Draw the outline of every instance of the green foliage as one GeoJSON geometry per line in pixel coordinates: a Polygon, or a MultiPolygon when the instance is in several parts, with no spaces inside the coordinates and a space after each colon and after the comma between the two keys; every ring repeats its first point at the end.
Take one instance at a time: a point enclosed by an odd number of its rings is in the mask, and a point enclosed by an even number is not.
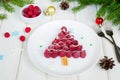
{"type": "MultiPolygon", "coordinates": [[[[120,0],[68,0],[66,1],[73,2],[77,2],[78,4],[78,6],[73,7],[72,11],[75,13],[81,10],[82,8],[83,10],[86,6],[94,4],[95,5],[100,5],[100,7],[97,12],[96,15],[96,17],[103,17],[108,20],[113,22],[114,25],[119,25],[120,23],[120,0]]],[[[54,2],[59,1],[64,1],[62,0],[54,0],[54,2]]]]}
{"type": "Polygon", "coordinates": [[[0,20],[6,19],[7,17],[7,15],[5,14],[0,14],[0,20]]]}
{"type": "MultiPolygon", "coordinates": [[[[15,10],[16,9],[12,6],[15,5],[21,7],[22,7],[27,4],[33,3],[33,0],[0,0],[0,10],[3,9],[9,12],[14,12],[15,10]]],[[[0,14],[0,20],[2,20],[8,17],[7,16],[6,14],[5,14],[0,14]]]]}

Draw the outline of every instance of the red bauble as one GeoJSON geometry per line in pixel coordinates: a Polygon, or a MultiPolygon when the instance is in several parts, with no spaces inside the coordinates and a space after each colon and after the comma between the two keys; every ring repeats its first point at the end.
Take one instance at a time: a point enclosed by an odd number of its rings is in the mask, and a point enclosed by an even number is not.
{"type": "Polygon", "coordinates": [[[98,24],[99,25],[103,23],[103,18],[99,17],[97,18],[96,19],[96,24],[98,24]]]}
{"type": "Polygon", "coordinates": [[[25,36],[22,35],[19,37],[20,41],[24,42],[25,40],[25,36]]]}
{"type": "Polygon", "coordinates": [[[25,30],[26,33],[28,33],[32,30],[31,29],[30,27],[26,27],[25,30]]]}
{"type": "Polygon", "coordinates": [[[10,33],[9,32],[5,32],[4,35],[5,38],[9,38],[10,37],[10,33]]]}

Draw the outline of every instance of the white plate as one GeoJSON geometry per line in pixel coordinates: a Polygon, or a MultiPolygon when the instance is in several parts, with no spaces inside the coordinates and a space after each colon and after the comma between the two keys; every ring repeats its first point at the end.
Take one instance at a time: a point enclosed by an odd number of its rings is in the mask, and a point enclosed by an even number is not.
{"type": "Polygon", "coordinates": [[[65,20],[61,21],[53,21],[43,25],[36,29],[31,35],[28,41],[27,47],[28,51],[28,55],[33,64],[42,71],[47,73],[50,74],[60,76],[70,76],[72,75],[81,74],[87,71],[97,63],[99,59],[101,52],[101,41],[99,37],[98,37],[94,31],[87,26],[81,23],[79,23],[74,21],[70,21],[65,20]],[[61,59],[60,57],[54,58],[56,59],[50,58],[45,58],[44,55],[44,51],[51,43],[55,38],[60,31],[60,29],[62,26],[66,26],[69,31],[74,35],[75,39],[76,39],[80,42],[79,43],[83,45],[83,49],[86,50],[87,54],[86,58],[82,59],[82,58],[73,59],[75,58],[69,58],[69,64],[70,65],[66,66],[61,65],[61,59]]]}

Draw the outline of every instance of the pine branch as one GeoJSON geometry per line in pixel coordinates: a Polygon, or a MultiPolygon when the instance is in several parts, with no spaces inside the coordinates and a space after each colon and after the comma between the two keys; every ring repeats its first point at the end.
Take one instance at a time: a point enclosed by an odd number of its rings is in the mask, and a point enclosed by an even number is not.
{"type": "Polygon", "coordinates": [[[86,5],[82,4],[79,6],[77,6],[72,9],[73,12],[75,13],[82,9],[86,7],[86,5]]]}
{"type": "Polygon", "coordinates": [[[99,9],[96,14],[97,17],[101,17],[105,15],[107,7],[103,5],[99,8],[99,9]]]}
{"type": "Polygon", "coordinates": [[[10,3],[17,6],[22,7],[26,4],[34,3],[33,2],[33,0],[11,0],[10,3]]]}
{"type": "Polygon", "coordinates": [[[53,2],[59,2],[63,0],[61,0],[50,0],[53,2]]]}
{"type": "Polygon", "coordinates": [[[7,15],[5,14],[0,14],[0,20],[6,19],[7,17],[7,15]]]}
{"type": "Polygon", "coordinates": [[[15,11],[14,8],[15,7],[13,7],[8,3],[3,3],[4,9],[8,11],[9,12],[14,12],[15,11]]]}

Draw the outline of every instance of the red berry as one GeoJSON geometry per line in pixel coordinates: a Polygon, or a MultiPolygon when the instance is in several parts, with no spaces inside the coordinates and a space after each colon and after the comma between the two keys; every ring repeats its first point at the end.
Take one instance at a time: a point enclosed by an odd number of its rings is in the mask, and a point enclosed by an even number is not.
{"type": "Polygon", "coordinates": [[[22,35],[19,37],[20,41],[24,42],[25,40],[25,36],[22,35]]]}
{"type": "Polygon", "coordinates": [[[47,50],[45,50],[44,55],[46,58],[50,58],[51,56],[50,52],[47,50]]]}
{"type": "Polygon", "coordinates": [[[37,12],[36,16],[39,16],[41,13],[42,12],[37,12]]]}
{"type": "Polygon", "coordinates": [[[99,25],[103,23],[103,18],[99,18],[101,17],[95,19],[97,20],[95,21],[97,25],[98,24],[99,25]]]}
{"type": "Polygon", "coordinates": [[[38,6],[34,6],[34,10],[40,11],[40,8],[38,6]]]}
{"type": "Polygon", "coordinates": [[[61,46],[64,45],[64,44],[61,40],[58,44],[61,46]]]}
{"type": "Polygon", "coordinates": [[[58,45],[54,45],[54,49],[56,50],[60,49],[60,46],[58,45]]]}
{"type": "Polygon", "coordinates": [[[26,8],[22,10],[24,11],[22,12],[27,13],[29,9],[27,8],[26,8]]]}
{"type": "Polygon", "coordinates": [[[32,11],[28,11],[28,15],[31,16],[33,15],[33,12],[32,11]]]}
{"type": "Polygon", "coordinates": [[[5,32],[4,35],[5,38],[9,38],[10,37],[10,33],[9,32],[5,32]]]}
{"type": "Polygon", "coordinates": [[[63,33],[59,33],[58,36],[60,39],[64,38],[65,35],[63,33]]]}
{"type": "Polygon", "coordinates": [[[86,56],[86,51],[84,49],[81,53],[80,51],[80,56],[81,58],[85,58],[86,56]]]}
{"type": "Polygon", "coordinates": [[[33,5],[29,5],[28,8],[29,10],[33,10],[34,8],[34,6],[33,5]]]}
{"type": "Polygon", "coordinates": [[[77,47],[76,45],[76,50],[81,51],[82,49],[82,45],[78,45],[77,47]]]}
{"type": "Polygon", "coordinates": [[[24,13],[23,16],[29,18],[29,15],[26,13],[24,13]]]}
{"type": "Polygon", "coordinates": [[[60,57],[64,57],[66,55],[64,51],[60,51],[59,54],[60,57]]]}
{"type": "Polygon", "coordinates": [[[50,45],[49,47],[48,45],[48,49],[54,49],[54,45],[50,45]]]}
{"type": "Polygon", "coordinates": [[[60,29],[65,32],[67,31],[67,28],[64,26],[60,29]]]}
{"type": "Polygon", "coordinates": [[[80,52],[78,51],[74,51],[72,54],[73,57],[75,58],[79,58],[80,56],[80,52]]]}
{"type": "Polygon", "coordinates": [[[31,29],[30,27],[26,27],[25,30],[26,33],[28,33],[32,30],[31,29]]]}
{"type": "Polygon", "coordinates": [[[34,15],[37,15],[38,11],[36,10],[33,11],[34,15]]]}
{"type": "Polygon", "coordinates": [[[72,52],[71,51],[67,51],[66,53],[66,57],[68,57],[68,58],[72,57],[72,52]]]}
{"type": "Polygon", "coordinates": [[[59,42],[61,40],[56,38],[54,39],[56,40],[53,40],[52,44],[55,44],[59,42]]]}
{"type": "Polygon", "coordinates": [[[53,53],[51,53],[51,57],[54,58],[56,58],[58,56],[57,51],[53,51],[53,53]]]}
{"type": "Polygon", "coordinates": [[[70,48],[71,51],[74,51],[75,50],[75,46],[73,45],[71,45],[70,48]]]}
{"type": "Polygon", "coordinates": [[[36,15],[32,15],[31,18],[37,17],[36,16],[36,15]]]}
{"type": "Polygon", "coordinates": [[[62,49],[67,51],[69,49],[68,46],[63,46],[63,48],[62,49]]]}
{"type": "Polygon", "coordinates": [[[74,45],[78,45],[78,41],[77,40],[73,40],[72,43],[74,45]]]}
{"type": "Polygon", "coordinates": [[[65,42],[67,46],[70,46],[71,45],[71,41],[69,40],[68,40],[65,42]]]}

